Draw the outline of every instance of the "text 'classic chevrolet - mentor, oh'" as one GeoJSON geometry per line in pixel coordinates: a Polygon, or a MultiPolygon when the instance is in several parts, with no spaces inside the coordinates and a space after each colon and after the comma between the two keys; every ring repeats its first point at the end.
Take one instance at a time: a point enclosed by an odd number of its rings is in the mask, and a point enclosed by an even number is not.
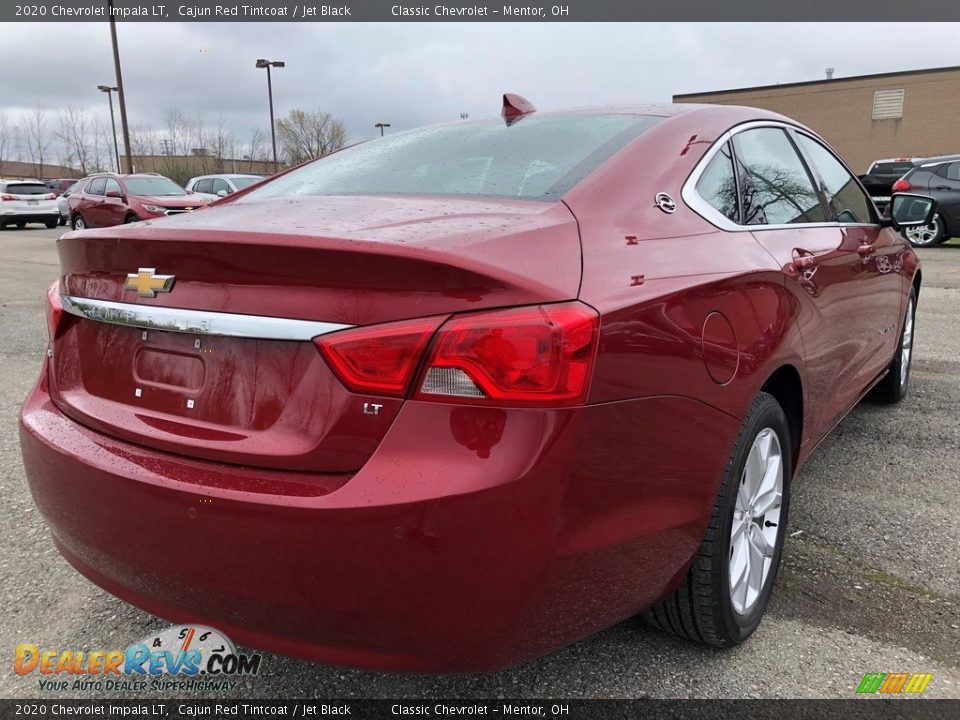
{"type": "Polygon", "coordinates": [[[774,585],[787,525],[791,483],[806,457],[866,393],[894,403],[907,393],[921,267],[899,230],[931,222],[936,202],[920,195],[896,194],[882,218],[854,174],[814,132],[784,117],[749,108],[678,105],[539,112],[525,99],[507,94],[501,117],[423,128],[363,143],[275,177],[201,211],[118,227],[67,233],[58,242],[62,274],[48,294],[49,345],[39,382],[21,409],[21,444],[30,488],[61,553],[84,575],[119,598],[178,623],[206,623],[251,646],[325,662],[416,671],[477,671],[505,667],[552,651],[639,612],[660,628],[714,646],[739,644],[758,627],[774,585]]]}

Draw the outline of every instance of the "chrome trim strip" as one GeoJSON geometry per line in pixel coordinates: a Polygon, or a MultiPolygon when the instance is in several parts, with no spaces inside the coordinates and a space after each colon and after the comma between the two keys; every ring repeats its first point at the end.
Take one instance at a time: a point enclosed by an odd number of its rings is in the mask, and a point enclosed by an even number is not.
{"type": "MultiPolygon", "coordinates": [[[[877,223],[849,223],[829,222],[809,223],[740,225],[733,222],[723,215],[699,195],[695,188],[710,161],[723,145],[734,136],[746,130],[761,127],[773,127],[785,129],[804,134],[815,140],[818,139],[803,129],[790,123],[773,120],[758,120],[745,122],[735,126],[724,133],[707,149],[682,186],[681,197],[688,206],[705,220],[720,229],[731,232],[751,232],[788,229],[856,226],[879,227],[877,223]]],[[[841,159],[841,163],[850,172],[849,168],[841,159]]]]}
{"type": "Polygon", "coordinates": [[[91,320],[146,329],[195,334],[270,340],[308,341],[315,337],[353,327],[346,324],[302,320],[164,307],[157,307],[61,295],[61,302],[66,312],[91,320]]]}

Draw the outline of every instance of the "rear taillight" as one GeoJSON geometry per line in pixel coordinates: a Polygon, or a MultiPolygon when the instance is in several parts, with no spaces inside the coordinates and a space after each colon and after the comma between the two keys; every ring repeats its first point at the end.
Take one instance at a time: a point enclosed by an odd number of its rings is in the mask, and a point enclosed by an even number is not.
{"type": "Polygon", "coordinates": [[[46,312],[46,316],[48,328],[48,335],[51,341],[56,339],[60,326],[64,316],[64,309],[60,299],[59,286],[59,282],[54,282],[47,291],[46,312]]]}
{"type": "Polygon", "coordinates": [[[0,196],[0,201],[17,201],[19,198],[16,196],[8,194],[3,194],[1,195],[0,196]]]}
{"type": "Polygon", "coordinates": [[[596,351],[599,317],[594,310],[578,302],[518,308],[453,317],[439,330],[428,354],[415,396],[419,399],[456,402],[469,401],[502,405],[551,406],[581,403],[586,399],[596,351]]]}
{"type": "Polygon", "coordinates": [[[442,325],[444,318],[404,321],[349,330],[317,338],[315,343],[337,376],[350,390],[405,397],[416,374],[411,395],[420,400],[517,406],[556,406],[583,403],[587,397],[596,350],[600,319],[594,310],[578,302],[517,308],[455,316],[442,325]],[[418,373],[425,350],[427,355],[418,373]]]}
{"type": "Polygon", "coordinates": [[[892,186],[892,192],[904,192],[909,190],[912,188],[912,184],[904,178],[899,178],[892,186]]]}
{"type": "Polygon", "coordinates": [[[402,396],[406,394],[423,353],[430,339],[445,317],[437,317],[377,325],[353,329],[315,338],[314,343],[338,377],[350,390],[389,396],[402,396]]]}
{"type": "Polygon", "coordinates": [[[42,198],[46,200],[51,200],[56,199],[57,196],[53,193],[49,193],[42,198]]]}

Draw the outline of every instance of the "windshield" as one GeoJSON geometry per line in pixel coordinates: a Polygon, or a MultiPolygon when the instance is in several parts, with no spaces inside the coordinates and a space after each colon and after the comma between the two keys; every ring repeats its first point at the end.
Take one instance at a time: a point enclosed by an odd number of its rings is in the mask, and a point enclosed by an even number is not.
{"type": "Polygon", "coordinates": [[[263,179],[260,177],[232,177],[231,181],[237,190],[243,189],[263,179]]]}
{"type": "Polygon", "coordinates": [[[123,179],[125,183],[128,194],[146,196],[182,196],[187,194],[185,190],[173,181],[165,177],[131,177],[123,179]]]}
{"type": "Polygon", "coordinates": [[[486,120],[423,128],[356,145],[299,168],[251,192],[239,202],[300,195],[342,194],[394,194],[502,197],[552,201],[557,200],[622,147],[661,120],[657,117],[621,114],[586,114],[555,116],[527,116],[508,127],[502,120],[486,120]]]}

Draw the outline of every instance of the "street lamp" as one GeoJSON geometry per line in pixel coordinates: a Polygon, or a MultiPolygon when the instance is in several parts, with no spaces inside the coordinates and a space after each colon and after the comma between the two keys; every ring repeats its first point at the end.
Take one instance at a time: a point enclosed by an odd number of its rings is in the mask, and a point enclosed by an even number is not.
{"type": "Polygon", "coordinates": [[[373,127],[379,128],[381,133],[381,137],[385,136],[384,135],[384,128],[391,127],[391,123],[376,123],[373,127]]]}
{"type": "MultiPolygon", "coordinates": [[[[108,11],[116,80],[116,89],[120,113],[121,125],[125,148],[125,154],[127,166],[127,172],[133,172],[129,130],[126,110],[124,86],[122,76],[113,5],[114,0],[108,0],[108,11]]],[[[120,170],[118,161],[118,174],[120,170]]]]}
{"type": "Polygon", "coordinates": [[[117,140],[115,119],[111,92],[118,92],[118,88],[105,85],[98,85],[96,89],[107,94],[109,103],[113,142],[114,146],[117,173],[120,174],[120,164],[117,140]]]}
{"type": "Polygon", "coordinates": [[[275,128],[274,113],[272,90],[271,67],[276,67],[280,68],[285,67],[285,62],[281,61],[269,61],[265,59],[257,59],[256,64],[256,68],[266,68],[267,72],[271,133],[273,154],[274,172],[278,172],[278,163],[275,128]]]}

